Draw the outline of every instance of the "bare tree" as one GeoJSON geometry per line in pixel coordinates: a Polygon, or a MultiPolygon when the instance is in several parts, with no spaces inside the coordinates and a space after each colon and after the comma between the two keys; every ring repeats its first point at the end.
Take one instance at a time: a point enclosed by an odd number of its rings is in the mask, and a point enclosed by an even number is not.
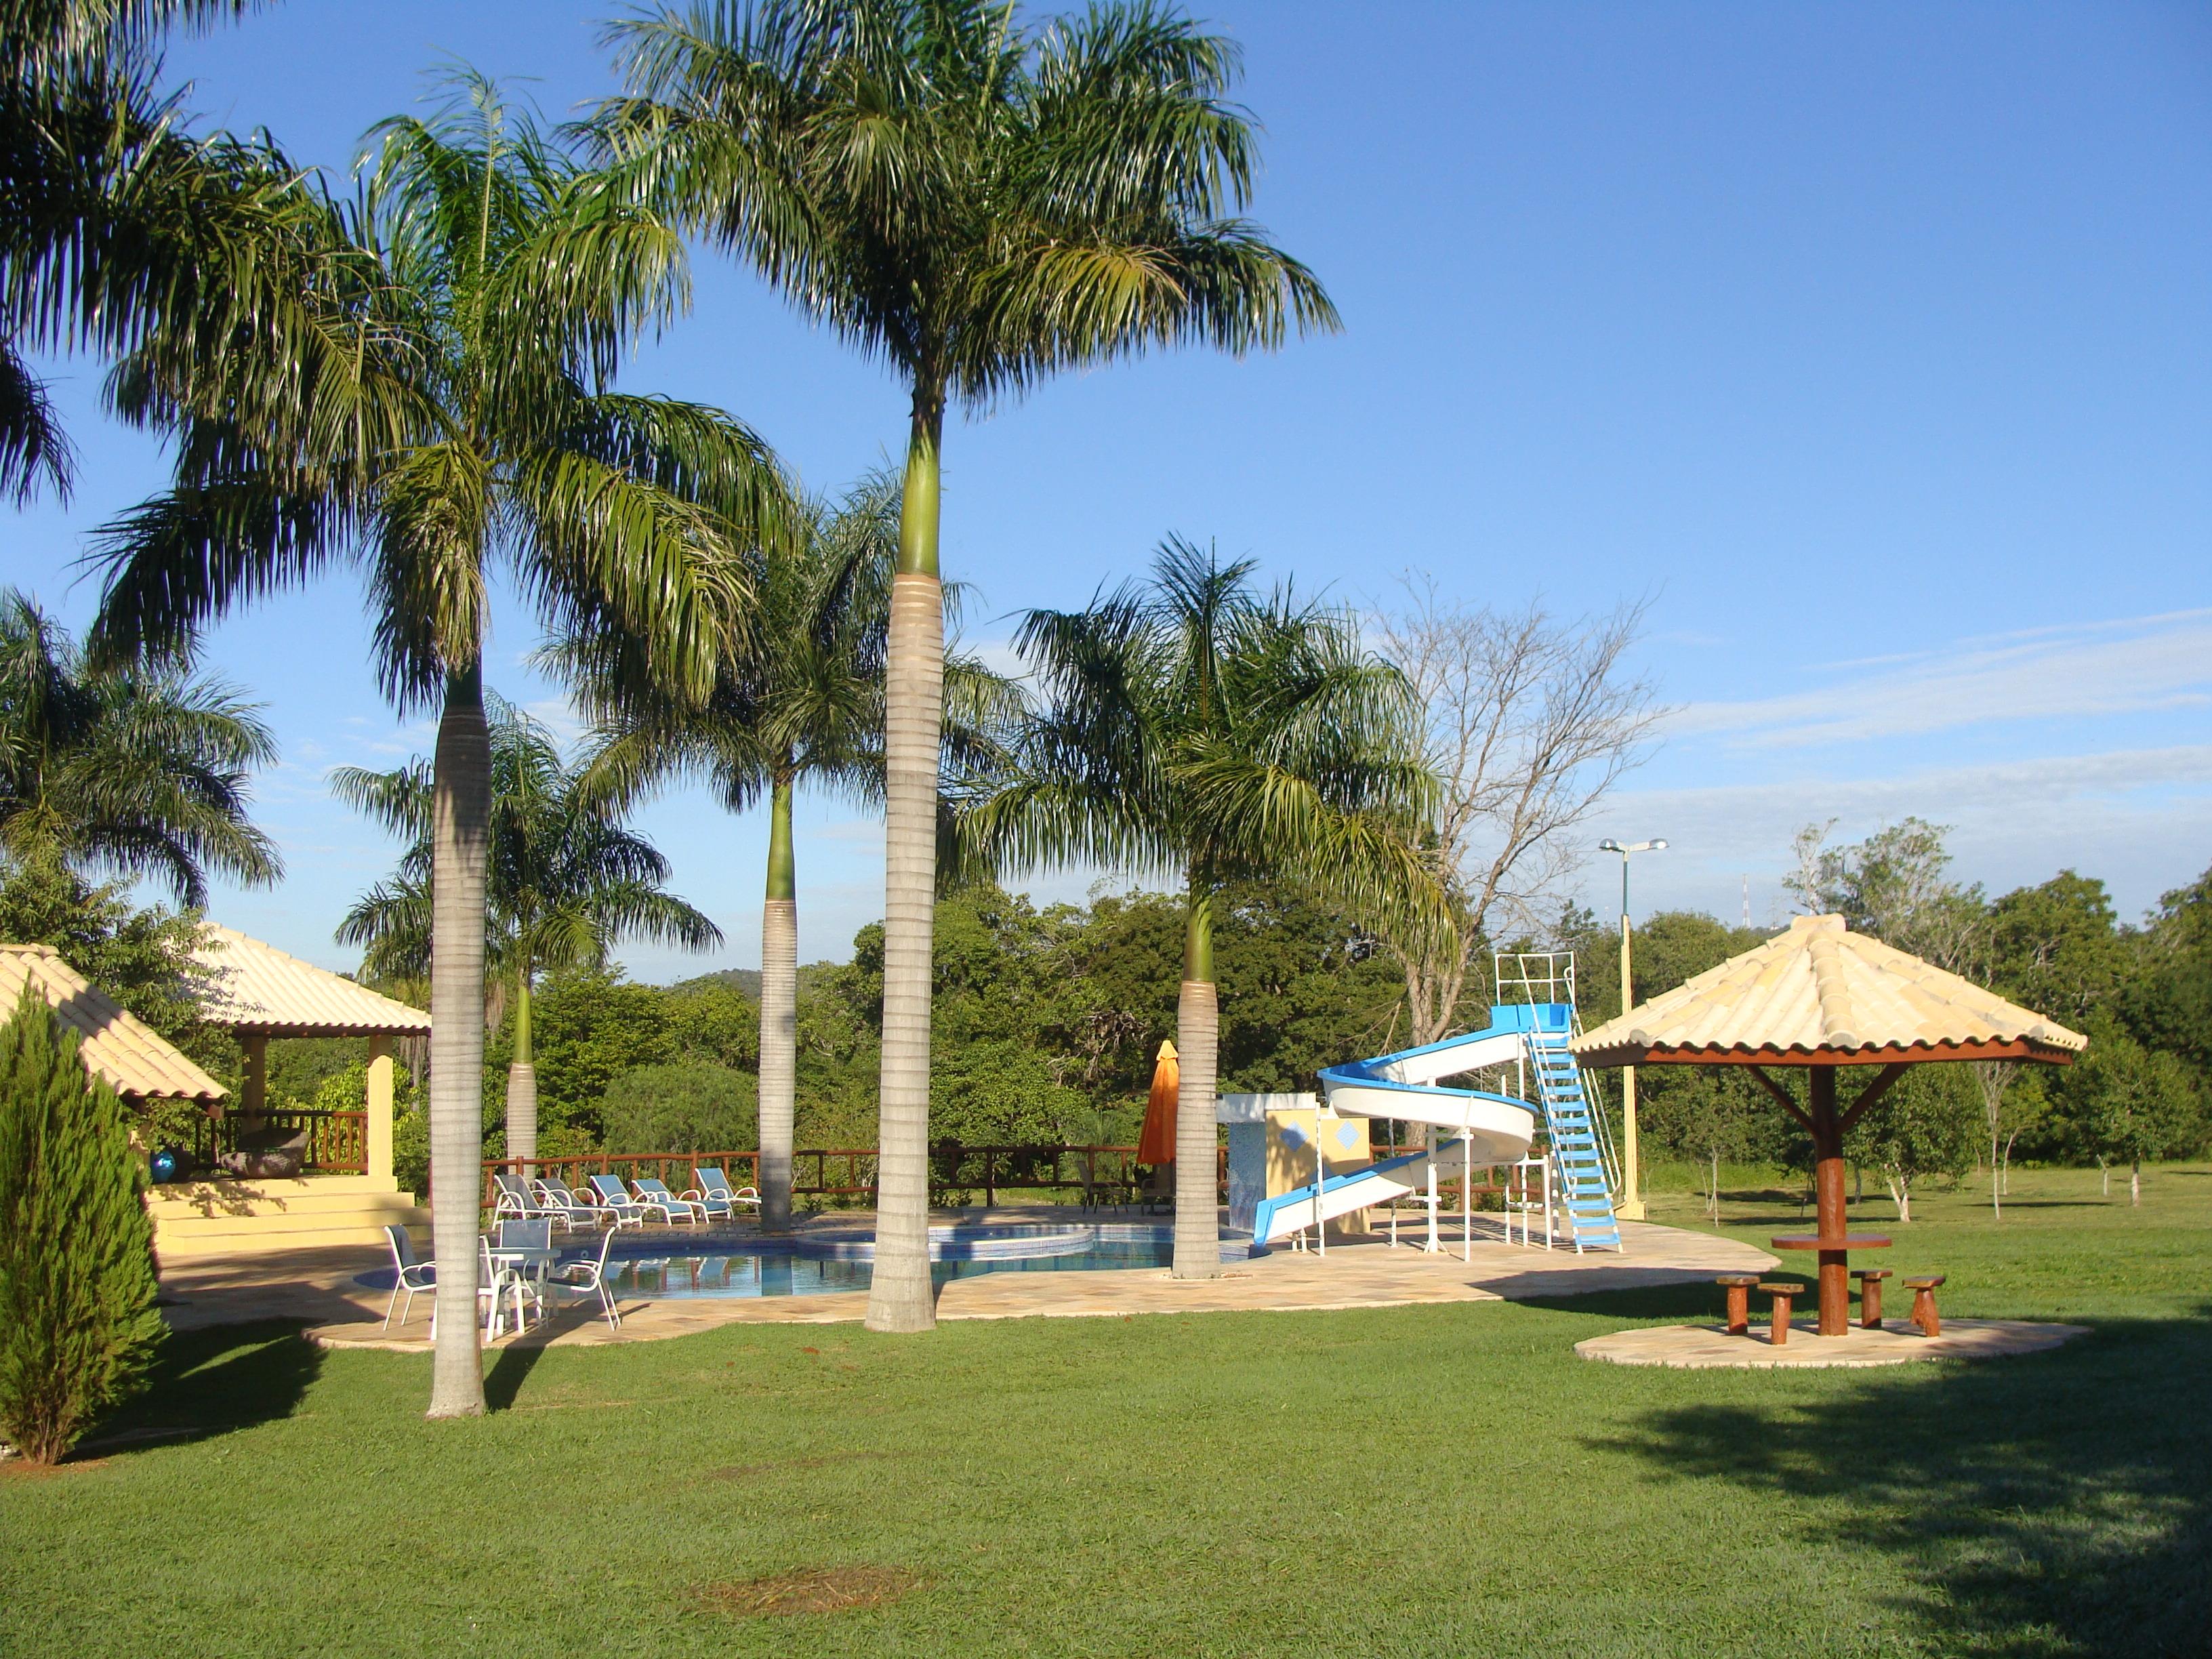
{"type": "Polygon", "coordinates": [[[1560,621],[1537,605],[1508,613],[1443,598],[1432,577],[1405,577],[1406,605],[1375,621],[1376,643],[1409,679],[1428,712],[1427,763],[1441,783],[1441,805],[1425,830],[1422,850],[1452,898],[1456,923],[1447,933],[1416,934],[1386,923],[1372,924],[1404,971],[1413,1042],[1434,1042],[1449,1030],[1493,916],[1533,927],[1542,902],[1557,894],[1572,864],[1565,835],[1584,819],[1625,771],[1640,761],[1659,714],[1651,682],[1632,672],[1625,659],[1640,634],[1649,601],[1626,604],[1608,615],[1560,621]]]}

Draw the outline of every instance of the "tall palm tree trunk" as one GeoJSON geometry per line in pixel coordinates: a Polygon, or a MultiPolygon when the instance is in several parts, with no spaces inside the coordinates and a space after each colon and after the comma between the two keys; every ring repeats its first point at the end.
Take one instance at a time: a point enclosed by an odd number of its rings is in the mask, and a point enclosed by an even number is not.
{"type": "Polygon", "coordinates": [[[1217,1137],[1218,1002],[1213,975],[1210,895],[1196,879],[1192,880],[1187,913],[1185,965],[1178,998],[1178,1048],[1182,1063],[1177,1100],[1176,1200],[1172,1276],[1178,1279],[1212,1279],[1219,1273],[1219,1224],[1216,1190],[1217,1137]]]}
{"type": "Polygon", "coordinates": [[[790,1226],[795,1110],[796,900],[792,815],[793,784],[780,778],[772,785],[770,836],[763,923],[759,1054],[759,1161],[757,1176],[763,1230],[779,1233],[790,1226]]]}
{"type": "Polygon", "coordinates": [[[429,1418],[479,1414],[484,1410],[477,1308],[479,1196],[482,1176],[484,921],[489,793],[489,743],[483,708],[481,667],[479,664],[449,677],[434,762],[433,805],[432,1033],[428,1110],[438,1326],[429,1418]]]}
{"type": "MultiPolygon", "coordinates": [[[[534,1160],[538,1148],[538,1093],[532,1030],[532,990],[530,973],[526,968],[517,974],[513,1053],[507,1078],[505,1110],[506,1155],[510,1159],[534,1160]]],[[[532,1166],[526,1163],[525,1174],[532,1173],[532,1166]]]]}
{"type": "Polygon", "coordinates": [[[876,1249],[866,1322],[871,1329],[920,1332],[935,1324],[927,1243],[927,1151],[934,889],[943,684],[942,591],[938,572],[939,458],[943,401],[917,389],[904,484],[897,568],[894,577],[886,662],[886,895],[876,1249]]]}

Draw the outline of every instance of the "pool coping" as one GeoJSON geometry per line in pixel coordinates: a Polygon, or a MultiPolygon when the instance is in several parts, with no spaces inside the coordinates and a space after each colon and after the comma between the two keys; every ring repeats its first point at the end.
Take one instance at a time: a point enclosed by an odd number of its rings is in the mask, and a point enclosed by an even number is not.
{"type": "MultiPolygon", "coordinates": [[[[1718,1273],[1765,1271],[1776,1258],[1726,1237],[1645,1223],[1622,1223],[1626,1253],[1576,1255],[1570,1247],[1547,1251],[1479,1236],[1465,1252],[1456,1237],[1437,1256],[1375,1238],[1331,1243],[1326,1254],[1283,1249],[1224,1267],[1218,1278],[1177,1280],[1163,1269],[987,1273],[949,1280],[939,1289],[939,1321],[1051,1317],[1115,1317],[1238,1311],[1322,1311],[1575,1295],[1707,1279],[1718,1273]]],[[[350,1247],[274,1257],[196,1259],[163,1274],[165,1312],[176,1329],[270,1319],[303,1322],[309,1340],[326,1347],[428,1352],[427,1310],[420,1296],[406,1333],[380,1328],[387,1295],[352,1285],[353,1275],[390,1261],[383,1251],[350,1247]]],[[[592,1304],[576,1302],[525,1334],[489,1346],[574,1346],[672,1338],[742,1323],[855,1323],[866,1314],[866,1291],[859,1290],[799,1296],[624,1299],[621,1328],[611,1330],[592,1304]]],[[[1037,1215],[1002,1209],[932,1218],[938,1224],[1037,1224],[1037,1215]]],[[[847,1231],[872,1218],[843,1211],[803,1224],[847,1231]]]]}

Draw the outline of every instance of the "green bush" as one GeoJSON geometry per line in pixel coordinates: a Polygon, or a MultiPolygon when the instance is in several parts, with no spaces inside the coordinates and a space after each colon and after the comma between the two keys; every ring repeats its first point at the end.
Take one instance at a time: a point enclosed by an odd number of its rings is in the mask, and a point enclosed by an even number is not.
{"type": "Polygon", "coordinates": [[[28,988],[10,1023],[0,1030],[0,1433],[31,1462],[48,1464],[62,1457],[100,1414],[140,1387],[165,1328],[157,1312],[150,1222],[140,1197],[141,1168],[129,1145],[121,1104],[112,1090],[83,1067],[76,1035],[64,1035],[38,994],[28,988]]]}
{"type": "Polygon", "coordinates": [[[673,1152],[748,1150],[757,1146],[757,1085],[753,1077],[712,1061],[697,1060],[634,1067],[616,1076],[609,1085],[601,1108],[606,1150],[618,1152],[673,1152]]]}

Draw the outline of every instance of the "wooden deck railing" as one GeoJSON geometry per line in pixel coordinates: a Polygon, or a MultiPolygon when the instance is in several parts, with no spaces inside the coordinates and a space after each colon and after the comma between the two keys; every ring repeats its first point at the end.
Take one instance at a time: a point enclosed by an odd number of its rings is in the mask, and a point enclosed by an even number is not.
{"type": "MultiPolygon", "coordinates": [[[[975,1146],[942,1140],[930,1149],[930,1180],[933,1202],[963,1201],[979,1192],[987,1206],[995,1204],[1000,1192],[1034,1191],[1075,1193],[1085,1206],[1134,1201],[1143,1186],[1133,1146],[1052,1145],[975,1146]]],[[[593,1175],[616,1176],[626,1183],[639,1177],[659,1179],[678,1194],[694,1186],[694,1168],[720,1166],[736,1187],[757,1186],[758,1152],[730,1150],[699,1152],[613,1153],[485,1161],[483,1202],[489,1207],[495,1194],[494,1175],[525,1173],[556,1178],[581,1193],[593,1175]]],[[[797,1197],[850,1198],[874,1194],[878,1151],[870,1149],[802,1149],[793,1152],[793,1195],[797,1197]]],[[[1217,1159],[1216,1186],[1226,1201],[1226,1150],[1217,1159]]]]}
{"type": "Polygon", "coordinates": [[[263,1112],[257,1121],[232,1111],[216,1118],[202,1118],[196,1122],[191,1157],[197,1168],[213,1169],[219,1156],[237,1152],[241,1136],[306,1133],[303,1173],[365,1173],[367,1170],[367,1110],[325,1110],[309,1109],[274,1109],[263,1112]]]}

